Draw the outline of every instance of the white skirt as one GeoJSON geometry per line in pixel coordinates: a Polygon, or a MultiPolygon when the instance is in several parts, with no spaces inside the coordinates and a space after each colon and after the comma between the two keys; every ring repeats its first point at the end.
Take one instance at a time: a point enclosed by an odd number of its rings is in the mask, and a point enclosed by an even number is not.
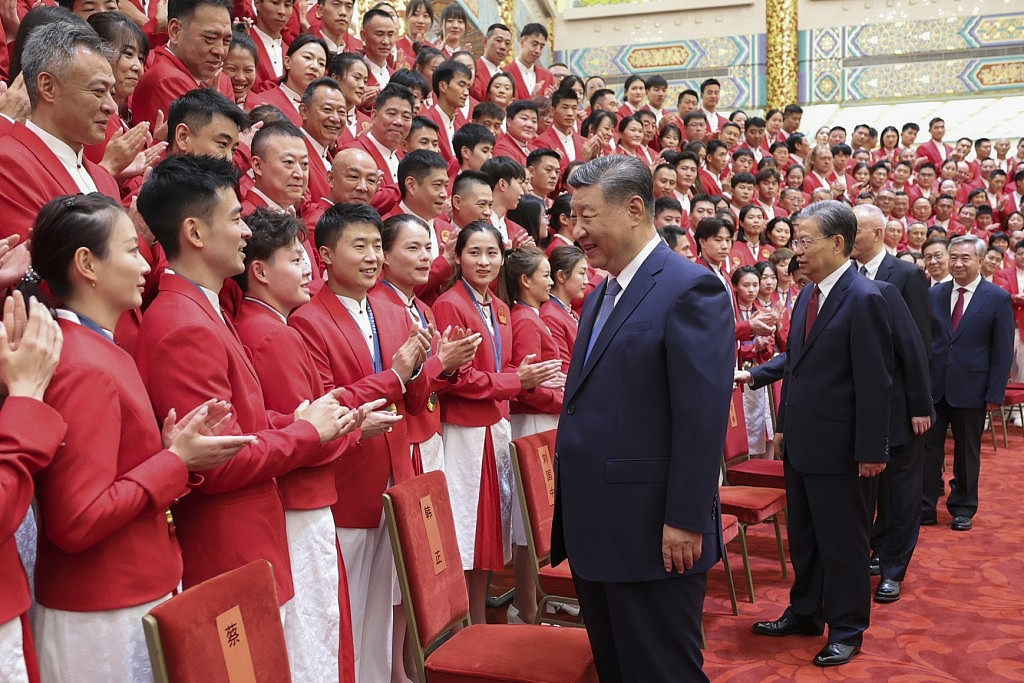
{"type": "Polygon", "coordinates": [[[748,385],[744,385],[742,394],[748,444],[748,452],[752,457],[763,456],[766,452],[766,442],[774,437],[768,394],[771,385],[757,389],[751,389],[748,385]]]}
{"type": "Polygon", "coordinates": [[[141,605],[119,609],[91,612],[65,611],[34,605],[32,622],[40,669],[42,683],[75,683],[107,681],[122,683],[149,683],[154,680],[141,618],[153,608],[170,598],[169,594],[161,598],[141,605]]]}
{"type": "Polygon", "coordinates": [[[24,643],[21,616],[16,617],[0,626],[0,681],[7,683],[28,683],[28,674],[24,656],[24,643]]]}
{"type": "MultiPolygon", "coordinates": [[[[510,418],[512,440],[551,430],[557,428],[559,416],[555,414],[537,413],[539,414],[512,414],[510,418]]],[[[519,546],[528,546],[519,495],[513,487],[512,530],[512,536],[513,544],[519,546]]]]}
{"type": "Polygon", "coordinates": [[[440,434],[435,434],[427,440],[418,444],[420,451],[421,460],[424,473],[437,470],[444,471],[445,454],[443,440],[440,434]]]}
{"type": "Polygon", "coordinates": [[[311,510],[287,510],[285,517],[295,596],[284,605],[284,627],[293,681],[337,681],[339,676],[340,609],[339,604],[339,557],[334,522],[330,507],[311,510]]]}
{"type": "Polygon", "coordinates": [[[502,544],[504,560],[507,565],[511,558],[512,481],[513,477],[509,452],[510,426],[508,420],[503,419],[489,427],[468,427],[446,423],[442,424],[445,458],[445,472],[448,483],[463,569],[468,570],[474,569],[475,547],[485,435],[485,429],[490,429],[495,455],[502,528],[502,544]]]}

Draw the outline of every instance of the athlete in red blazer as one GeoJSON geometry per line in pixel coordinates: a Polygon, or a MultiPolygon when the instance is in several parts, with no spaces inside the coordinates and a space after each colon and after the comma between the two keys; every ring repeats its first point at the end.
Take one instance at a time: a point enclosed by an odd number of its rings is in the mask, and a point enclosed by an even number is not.
{"type": "MultiPolygon", "coordinates": [[[[526,100],[531,99],[535,96],[527,87],[523,77],[522,67],[517,60],[512,60],[514,61],[504,70],[511,75],[515,84],[515,99],[520,100],[526,100]]],[[[536,82],[540,87],[536,95],[546,95],[549,88],[553,88],[554,84],[553,76],[538,63],[533,66],[536,74],[536,82]]]]}
{"type": "MultiPolygon", "coordinates": [[[[535,355],[534,362],[562,358],[556,341],[537,310],[521,303],[517,303],[511,307],[512,335],[512,352],[511,361],[513,366],[519,366],[527,355],[535,355]]],[[[510,403],[510,414],[545,413],[557,415],[561,412],[563,395],[563,391],[540,386],[533,389],[520,392],[510,403]]]]}
{"type": "MultiPolygon", "coordinates": [[[[422,116],[431,120],[438,126],[438,130],[439,152],[445,160],[447,162],[451,163],[454,157],[452,143],[449,137],[444,121],[444,116],[440,109],[440,105],[435,102],[432,106],[422,113],[422,116]]],[[[455,111],[454,125],[456,131],[468,122],[459,110],[455,111]]]]}
{"type": "Polygon", "coordinates": [[[309,157],[308,170],[308,198],[310,202],[317,202],[321,199],[329,196],[331,191],[331,185],[328,179],[328,170],[320,159],[319,153],[307,133],[304,138],[309,157]]]}
{"type": "Polygon", "coordinates": [[[546,325],[558,350],[558,356],[562,361],[562,372],[567,373],[578,331],[578,319],[572,311],[571,307],[552,296],[548,301],[542,304],[540,312],[541,318],[546,325]]]}
{"type": "Polygon", "coordinates": [[[934,165],[939,170],[944,160],[949,158],[954,149],[950,145],[943,143],[937,143],[931,139],[916,148],[915,156],[918,161],[923,158],[934,165]],[[942,155],[939,150],[939,144],[944,148],[945,155],[942,155]]]}
{"type": "Polygon", "coordinates": [[[324,457],[318,431],[310,422],[275,413],[272,429],[256,373],[234,330],[225,322],[199,287],[179,275],[163,273],[159,294],[144,316],[136,349],[136,360],[158,416],[174,408],[182,415],[212,396],[229,402],[235,413],[231,433],[257,434],[258,442],[239,453],[231,462],[203,474],[205,481],[174,509],[184,560],[183,582],[186,587],[257,559],[267,559],[274,566],[280,604],[286,602],[293,594],[281,496],[273,479],[302,466],[314,465],[324,457]]]}
{"type": "Polygon", "coordinates": [[[579,159],[587,139],[573,130],[572,137],[575,149],[575,155],[570,155],[563,145],[553,126],[535,138],[532,145],[535,149],[548,148],[558,152],[560,156],[560,168],[563,173],[571,162],[579,159]]]}
{"type": "MultiPolygon", "coordinates": [[[[152,127],[156,119],[158,111],[163,111],[166,118],[171,102],[188,92],[200,87],[205,87],[166,46],[161,46],[150,52],[150,61],[132,97],[131,104],[134,117],[136,122],[149,121],[152,127]]],[[[217,89],[234,102],[234,96],[229,77],[222,72],[218,77],[217,89]]]]}
{"type": "MultiPolygon", "coordinates": [[[[383,215],[387,213],[400,203],[401,197],[396,180],[392,178],[392,174],[380,152],[367,135],[361,135],[350,143],[345,145],[345,148],[358,148],[370,155],[381,172],[381,179],[376,192],[371,201],[371,205],[383,215]]],[[[399,159],[404,155],[400,147],[396,152],[399,159]]]]}
{"type": "Polygon", "coordinates": [[[302,120],[297,108],[297,103],[290,94],[284,91],[281,84],[277,84],[270,88],[258,93],[254,92],[249,95],[254,106],[265,104],[271,104],[278,108],[281,112],[287,116],[290,121],[300,128],[302,127],[302,120]]]}
{"type": "MultiPolygon", "coordinates": [[[[253,31],[251,36],[257,50],[257,65],[256,79],[252,87],[251,94],[258,94],[274,88],[280,81],[282,74],[276,73],[267,49],[259,35],[253,31]]],[[[288,51],[288,44],[282,40],[282,56],[288,51]]]]}
{"type": "Polygon", "coordinates": [[[493,149],[493,157],[506,156],[516,160],[525,168],[527,164],[527,153],[518,142],[507,133],[503,133],[497,140],[493,149]]]}
{"type": "MultiPolygon", "coordinates": [[[[0,227],[0,239],[15,234],[21,235],[21,242],[26,241],[31,226],[41,208],[54,197],[67,194],[78,194],[80,190],[63,165],[38,136],[21,123],[15,123],[8,134],[0,137],[0,213],[3,217],[0,227]]],[[[82,160],[86,170],[100,192],[118,200],[120,195],[116,182],[106,170],[86,158],[82,160]]]]}

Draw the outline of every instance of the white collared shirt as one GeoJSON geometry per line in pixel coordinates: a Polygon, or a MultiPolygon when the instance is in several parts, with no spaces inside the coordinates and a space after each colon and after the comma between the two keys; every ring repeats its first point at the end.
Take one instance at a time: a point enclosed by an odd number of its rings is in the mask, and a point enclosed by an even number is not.
{"type": "Polygon", "coordinates": [[[618,283],[622,288],[615,301],[618,302],[645,260],[649,256],[662,240],[660,236],[656,233],[640,250],[632,259],[615,277],[618,283]]]}
{"type": "Polygon", "coordinates": [[[932,140],[932,142],[936,148],[939,156],[941,160],[945,161],[947,157],[947,152],[944,143],[932,140]]]}
{"type": "Polygon", "coordinates": [[[399,204],[400,212],[417,216],[422,220],[427,223],[433,259],[441,255],[437,239],[436,231],[434,225],[434,219],[425,217],[420,215],[411,209],[403,200],[399,204]]]}
{"type": "Polygon", "coordinates": [[[275,74],[279,78],[284,76],[284,66],[283,59],[284,55],[283,46],[283,39],[279,37],[275,39],[261,29],[255,24],[253,24],[253,37],[259,39],[267,52],[275,74]]]}
{"type": "Polygon", "coordinates": [[[358,135],[358,115],[356,106],[353,106],[346,114],[345,126],[354,138],[358,135]]]}
{"type": "Polygon", "coordinates": [[[392,182],[397,183],[397,176],[399,160],[395,151],[390,150],[379,142],[374,136],[371,131],[366,136],[377,149],[383,158],[387,166],[390,173],[392,182]]]}
{"type": "Polygon", "coordinates": [[[244,300],[261,306],[274,313],[277,318],[283,323],[287,322],[286,316],[269,304],[253,297],[245,296],[244,300]]]}
{"type": "Polygon", "coordinates": [[[707,120],[707,128],[710,133],[718,133],[719,125],[718,116],[717,112],[712,112],[702,107],[701,107],[699,111],[703,112],[707,120]]]}
{"type": "Polygon", "coordinates": [[[948,273],[943,279],[939,281],[934,281],[929,275],[928,279],[929,287],[935,286],[947,282],[952,281],[952,275],[948,273]]]}
{"type": "Polygon", "coordinates": [[[577,157],[577,151],[575,147],[573,132],[568,135],[563,134],[557,127],[553,127],[556,136],[562,145],[569,161],[575,161],[577,157]]]}
{"type": "Polygon", "coordinates": [[[378,66],[368,59],[363,59],[370,73],[376,80],[379,86],[382,88],[390,82],[390,73],[387,68],[387,66],[378,66]]]}
{"type": "Polygon", "coordinates": [[[311,144],[317,153],[317,157],[323,166],[327,171],[331,171],[332,167],[332,163],[327,157],[328,152],[327,148],[320,144],[316,139],[311,136],[309,132],[302,128],[304,134],[311,144]]]}
{"type": "Polygon", "coordinates": [[[447,135],[447,144],[449,149],[454,156],[454,148],[452,142],[456,130],[455,125],[454,116],[450,118],[439,104],[436,105],[436,110],[439,114],[447,135]]]}
{"type": "Polygon", "coordinates": [[[490,216],[490,221],[495,228],[501,233],[503,240],[507,245],[510,241],[510,239],[507,226],[506,221],[504,216],[498,216],[497,212],[492,212],[490,216]]]}
{"type": "Polygon", "coordinates": [[[79,149],[77,153],[66,143],[37,125],[29,119],[25,123],[26,127],[39,137],[46,146],[58,159],[70,175],[81,193],[86,194],[98,191],[96,184],[84,166],[83,149],[79,149]]]}
{"type": "MultiPolygon", "coordinates": [[[[78,314],[70,310],[57,308],[55,312],[56,318],[67,320],[76,324],[84,326],[80,317],[78,314]]],[[[100,327],[101,331],[112,341],[114,341],[114,333],[108,329],[100,327]]]]}
{"type": "Polygon", "coordinates": [[[411,297],[407,295],[392,283],[388,283],[402,302],[406,309],[413,323],[417,326],[423,327],[423,321],[420,315],[419,309],[416,305],[415,296],[411,297]]]}
{"type": "Polygon", "coordinates": [[[301,94],[297,93],[286,85],[283,82],[280,86],[283,93],[288,97],[289,101],[294,107],[296,112],[298,112],[302,97],[301,94]]]}
{"type": "Polygon", "coordinates": [[[337,52],[343,52],[347,51],[345,44],[344,37],[342,37],[342,43],[340,44],[333,41],[321,27],[320,33],[319,37],[324,40],[328,48],[328,53],[337,52]]]}
{"type": "Polygon", "coordinates": [[[289,210],[289,209],[281,206],[261,190],[254,186],[249,190],[259,197],[267,204],[267,208],[284,213],[290,213],[294,215],[294,209],[289,210]]]}
{"type": "Polygon", "coordinates": [[[490,77],[492,77],[501,71],[501,67],[492,63],[485,57],[481,57],[482,62],[483,62],[487,69],[490,77]]]}
{"type": "Polygon", "coordinates": [[[964,300],[963,302],[962,313],[966,313],[968,307],[981,280],[980,273],[974,280],[963,287],[966,291],[961,294],[958,290],[962,287],[954,281],[952,288],[952,294],[950,302],[950,315],[954,312],[959,297],[962,296],[964,300]]]}
{"type": "Polygon", "coordinates": [[[522,76],[528,95],[532,95],[537,83],[537,75],[535,66],[528,67],[517,58],[515,62],[522,76]]]}
{"type": "Polygon", "coordinates": [[[817,284],[819,290],[818,311],[819,313],[831,290],[842,276],[852,265],[852,261],[846,260],[843,264],[817,284]]]}
{"type": "Polygon", "coordinates": [[[876,279],[876,275],[879,267],[887,252],[887,248],[883,244],[883,249],[866,263],[862,263],[858,262],[858,272],[861,266],[864,266],[866,271],[865,275],[868,279],[872,280],[876,279]]]}
{"type": "Polygon", "coordinates": [[[368,299],[365,295],[360,301],[341,295],[336,295],[338,299],[344,307],[350,314],[358,326],[367,345],[371,359],[376,359],[375,346],[372,327],[367,311],[367,305],[368,299]]]}

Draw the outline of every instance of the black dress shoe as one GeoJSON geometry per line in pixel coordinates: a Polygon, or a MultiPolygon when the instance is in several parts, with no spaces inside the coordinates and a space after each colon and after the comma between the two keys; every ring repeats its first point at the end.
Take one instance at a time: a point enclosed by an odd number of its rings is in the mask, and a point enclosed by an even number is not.
{"type": "Polygon", "coordinates": [[[879,584],[875,593],[874,600],[879,603],[891,603],[899,600],[901,596],[901,586],[899,581],[888,579],[883,579],[879,584]]]}
{"type": "Polygon", "coordinates": [[[836,643],[829,643],[814,658],[813,663],[818,666],[825,667],[841,665],[849,662],[853,657],[860,650],[859,646],[836,643]]]}
{"type": "Polygon", "coordinates": [[[951,528],[955,531],[968,531],[972,529],[972,521],[970,517],[961,515],[953,517],[951,528]]]}
{"type": "Polygon", "coordinates": [[[878,576],[881,574],[880,561],[879,557],[876,555],[870,557],[869,562],[869,572],[871,576],[878,576]]]}
{"type": "Polygon", "coordinates": [[[824,631],[824,627],[817,627],[811,624],[803,623],[786,614],[785,614],[777,620],[757,622],[752,627],[753,632],[760,635],[772,636],[776,637],[792,635],[801,635],[820,636],[824,631]]]}

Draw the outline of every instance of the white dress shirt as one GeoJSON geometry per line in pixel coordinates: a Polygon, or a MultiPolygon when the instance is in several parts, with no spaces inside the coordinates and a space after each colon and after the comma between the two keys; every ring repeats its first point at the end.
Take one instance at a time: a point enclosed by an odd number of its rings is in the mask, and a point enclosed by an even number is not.
{"type": "Polygon", "coordinates": [[[962,286],[967,290],[961,294],[958,290],[961,286],[954,281],[952,287],[952,293],[950,303],[950,313],[951,317],[956,305],[959,297],[962,296],[964,300],[962,309],[962,313],[965,314],[975,292],[981,281],[980,273],[971,283],[962,286]]]}
{"type": "Polygon", "coordinates": [[[817,286],[819,290],[818,311],[819,313],[831,290],[842,276],[852,265],[852,261],[844,261],[842,265],[823,279],[817,286]]]}
{"type": "Polygon", "coordinates": [[[383,66],[379,66],[368,59],[364,59],[370,74],[375,78],[379,86],[382,88],[390,82],[390,73],[387,68],[386,64],[383,66]]]}
{"type": "Polygon", "coordinates": [[[436,258],[441,255],[438,242],[433,218],[429,219],[412,210],[403,200],[399,203],[400,212],[417,216],[427,224],[432,253],[432,257],[436,258]]]}
{"type": "Polygon", "coordinates": [[[284,56],[283,43],[283,39],[279,37],[275,39],[254,24],[253,27],[253,37],[257,38],[263,45],[268,55],[275,74],[279,78],[284,76],[284,65],[283,60],[284,56]]]}
{"type": "Polygon", "coordinates": [[[359,328],[366,343],[370,354],[371,359],[376,360],[375,346],[372,327],[367,312],[367,303],[368,299],[365,295],[360,301],[341,295],[336,295],[343,306],[348,311],[359,328]]]}
{"type": "Polygon", "coordinates": [[[521,74],[528,93],[532,95],[537,83],[537,75],[535,66],[528,67],[516,58],[515,63],[521,74]]]}
{"type": "Polygon", "coordinates": [[[702,107],[701,106],[700,111],[703,112],[707,120],[707,128],[710,133],[718,133],[719,125],[718,116],[717,112],[712,112],[702,107]]]}
{"type": "Polygon", "coordinates": [[[374,136],[371,131],[366,136],[379,152],[383,158],[387,166],[390,173],[392,182],[397,184],[397,176],[399,160],[395,151],[390,150],[379,142],[374,136]]]}
{"type": "Polygon", "coordinates": [[[76,152],[63,141],[41,128],[29,119],[25,122],[26,127],[39,137],[46,146],[58,159],[70,175],[81,193],[86,194],[98,191],[95,182],[85,168],[83,158],[83,149],[81,148],[76,152]]]}
{"type": "Polygon", "coordinates": [[[304,129],[302,129],[304,134],[313,147],[317,154],[317,157],[324,168],[328,171],[332,171],[332,162],[327,158],[328,154],[328,149],[322,145],[315,139],[304,129]]]}
{"type": "Polygon", "coordinates": [[[553,127],[553,129],[557,138],[563,147],[568,159],[574,162],[577,158],[577,152],[572,132],[568,135],[563,134],[557,127],[553,127]]]}
{"type": "Polygon", "coordinates": [[[887,252],[885,246],[880,252],[867,262],[863,263],[858,262],[858,271],[860,270],[860,266],[864,266],[866,272],[864,273],[867,278],[871,280],[876,279],[876,275],[879,267],[887,252]]]}
{"type": "Polygon", "coordinates": [[[621,289],[615,300],[616,305],[633,279],[648,256],[649,256],[663,239],[656,233],[640,250],[633,258],[615,277],[621,289]]]}

